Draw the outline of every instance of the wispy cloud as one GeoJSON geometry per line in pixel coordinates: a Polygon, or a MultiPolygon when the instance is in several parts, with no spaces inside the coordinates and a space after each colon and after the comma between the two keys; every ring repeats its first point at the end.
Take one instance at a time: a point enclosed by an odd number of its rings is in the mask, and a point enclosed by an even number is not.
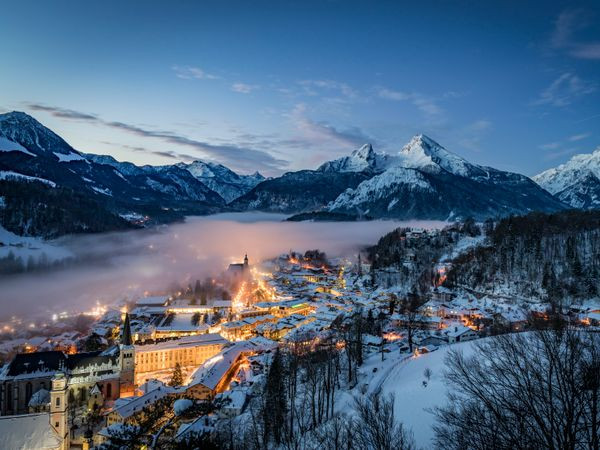
{"type": "MultiPolygon", "coordinates": [[[[261,168],[278,171],[287,166],[288,161],[276,158],[269,153],[258,149],[237,146],[233,144],[223,145],[217,145],[189,138],[172,131],[146,129],[132,124],[116,121],[107,121],[95,115],[78,112],[62,108],[32,103],[26,103],[31,110],[44,111],[56,117],[71,119],[85,120],[90,123],[100,125],[145,138],[158,139],[165,143],[192,148],[200,153],[205,157],[221,162],[237,170],[252,171],[261,168]],[[78,114],[65,115],[65,111],[78,114]]],[[[183,155],[176,152],[166,152],[172,156],[183,155]]]]}
{"type": "Polygon", "coordinates": [[[551,142],[549,143],[543,144],[539,146],[540,149],[547,150],[554,150],[559,148],[561,144],[560,142],[551,142]]]}
{"type": "Polygon", "coordinates": [[[380,98],[394,101],[407,102],[411,103],[427,116],[432,117],[438,117],[442,115],[443,111],[434,99],[430,97],[417,92],[409,92],[397,91],[386,88],[380,87],[376,89],[378,97],[380,98]]]}
{"type": "MultiPolygon", "coordinates": [[[[298,143],[307,142],[319,145],[335,145],[347,148],[354,148],[368,142],[373,142],[373,139],[368,136],[357,127],[348,128],[344,130],[341,130],[328,123],[315,121],[307,117],[306,112],[306,106],[303,104],[297,104],[289,115],[296,129],[301,132],[301,139],[296,139],[298,143]]],[[[293,145],[293,140],[287,142],[293,145]]]]}
{"type": "Polygon", "coordinates": [[[577,148],[573,147],[574,143],[584,140],[591,136],[591,133],[581,133],[566,137],[562,140],[547,143],[539,146],[539,148],[546,151],[546,154],[542,157],[546,160],[553,160],[563,156],[572,154],[578,152],[577,148]]]}
{"type": "Polygon", "coordinates": [[[587,138],[592,135],[590,134],[592,133],[581,133],[583,134],[579,134],[571,136],[567,139],[571,142],[574,142],[582,140],[587,138]]]}
{"type": "Polygon", "coordinates": [[[240,93],[247,94],[251,93],[251,92],[260,88],[260,86],[238,82],[233,84],[232,83],[231,89],[232,91],[240,93]]]}
{"type": "Polygon", "coordinates": [[[555,23],[555,27],[550,42],[552,47],[556,49],[565,51],[570,56],[581,59],[600,59],[600,41],[590,41],[576,38],[576,33],[587,28],[594,23],[590,18],[590,15],[584,9],[570,9],[560,13],[555,23]]]}
{"type": "Polygon", "coordinates": [[[30,103],[25,103],[29,108],[35,111],[40,111],[47,112],[56,117],[69,119],[76,120],[93,121],[98,120],[98,116],[94,114],[89,113],[85,113],[73,110],[64,108],[52,107],[40,104],[30,103]]]}
{"type": "Polygon", "coordinates": [[[298,81],[298,83],[302,88],[305,94],[312,96],[320,96],[323,90],[332,91],[336,91],[338,94],[347,99],[357,99],[359,96],[358,92],[346,83],[334,80],[324,79],[310,79],[298,81]]]}
{"type": "Polygon", "coordinates": [[[546,153],[546,155],[544,155],[544,159],[547,160],[554,160],[559,158],[565,156],[573,154],[577,152],[577,148],[566,148],[568,149],[564,149],[552,152],[546,153]]]}
{"type": "Polygon", "coordinates": [[[578,98],[588,95],[596,91],[596,85],[582,79],[575,74],[570,72],[565,72],[557,78],[546,88],[541,92],[537,99],[532,102],[533,105],[550,105],[560,107],[568,105],[578,98]]]}
{"type": "Polygon", "coordinates": [[[220,79],[220,77],[216,75],[208,73],[202,69],[197,67],[185,66],[173,66],[172,68],[178,78],[185,79],[198,79],[213,80],[220,79]]]}

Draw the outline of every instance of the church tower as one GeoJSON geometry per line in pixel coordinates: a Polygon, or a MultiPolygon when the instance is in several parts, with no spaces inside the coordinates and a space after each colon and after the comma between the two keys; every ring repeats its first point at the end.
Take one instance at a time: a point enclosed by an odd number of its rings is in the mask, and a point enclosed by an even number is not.
{"type": "Polygon", "coordinates": [[[61,440],[60,450],[68,450],[70,447],[70,441],[68,423],[68,411],[67,380],[64,374],[59,372],[51,379],[50,404],[50,426],[54,429],[61,440]]]}
{"type": "Polygon", "coordinates": [[[119,347],[120,381],[119,391],[120,393],[120,397],[128,397],[134,395],[135,387],[135,350],[131,333],[129,314],[127,312],[125,315],[119,347]]]}
{"type": "Polygon", "coordinates": [[[244,270],[248,269],[249,264],[248,263],[248,257],[246,253],[244,260],[244,270]]]}

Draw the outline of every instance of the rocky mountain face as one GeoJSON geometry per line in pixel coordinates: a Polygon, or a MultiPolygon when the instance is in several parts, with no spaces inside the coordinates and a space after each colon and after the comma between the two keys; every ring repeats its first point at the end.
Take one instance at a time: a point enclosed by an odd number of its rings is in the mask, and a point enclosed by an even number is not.
{"type": "Polygon", "coordinates": [[[545,171],[533,177],[534,181],[565,203],[574,208],[583,209],[593,209],[600,208],[600,148],[592,153],[576,155],[566,163],[554,168],[545,171]]]}
{"type": "Polygon", "coordinates": [[[328,172],[317,170],[303,170],[295,172],[289,172],[280,177],[264,181],[259,184],[247,193],[234,201],[229,205],[238,211],[257,210],[270,212],[291,213],[313,211],[322,207],[332,201],[341,193],[347,189],[355,187],[369,178],[370,174],[363,172],[338,172],[334,171],[328,172]]]}
{"type": "Polygon", "coordinates": [[[175,164],[176,166],[186,170],[192,174],[195,178],[217,193],[228,203],[245,194],[265,179],[259,172],[249,175],[239,175],[223,165],[209,162],[197,161],[188,164],[184,163],[175,164]]]}

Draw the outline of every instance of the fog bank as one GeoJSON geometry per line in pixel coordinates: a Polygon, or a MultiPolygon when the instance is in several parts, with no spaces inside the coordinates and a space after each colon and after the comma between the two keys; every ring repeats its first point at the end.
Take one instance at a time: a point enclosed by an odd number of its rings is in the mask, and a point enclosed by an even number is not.
{"type": "Polygon", "coordinates": [[[303,222],[282,222],[284,215],[257,213],[239,213],[190,218],[184,223],[160,227],[156,229],[69,237],[58,241],[78,257],[79,262],[70,268],[48,272],[26,274],[0,279],[0,319],[16,315],[23,315],[34,318],[62,311],[86,311],[98,302],[112,304],[124,298],[136,298],[146,291],[155,292],[164,290],[173,282],[184,284],[223,272],[230,262],[241,262],[246,252],[251,263],[276,256],[291,249],[300,250],[319,248],[330,256],[353,255],[359,247],[374,243],[384,234],[400,226],[441,227],[445,223],[416,221],[408,222],[381,221],[341,223],[303,222]]]}

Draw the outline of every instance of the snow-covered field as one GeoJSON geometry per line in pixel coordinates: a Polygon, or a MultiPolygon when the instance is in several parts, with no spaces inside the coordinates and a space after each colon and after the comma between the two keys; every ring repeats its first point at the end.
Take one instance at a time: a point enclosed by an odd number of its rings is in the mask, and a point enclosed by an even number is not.
{"type": "Polygon", "coordinates": [[[19,236],[7,230],[0,226],[0,258],[5,258],[11,253],[16,257],[20,257],[26,264],[30,256],[34,261],[38,261],[42,258],[49,262],[58,261],[75,256],[67,249],[50,243],[38,238],[19,236]]]}
{"type": "Polygon", "coordinates": [[[368,358],[360,371],[362,375],[359,383],[351,394],[344,393],[338,401],[338,411],[348,411],[352,402],[352,395],[358,395],[368,380],[367,393],[373,393],[379,392],[385,396],[391,394],[395,395],[395,412],[396,418],[412,431],[418,448],[425,449],[432,448],[434,416],[427,410],[445,404],[447,389],[443,379],[443,375],[446,367],[445,358],[450,350],[460,350],[466,355],[472,354],[476,349],[475,345],[478,340],[468,342],[443,346],[434,352],[417,356],[408,356],[390,353],[386,355],[386,360],[382,363],[380,354],[375,354],[368,358]],[[426,386],[422,385],[425,380],[424,372],[428,367],[431,371],[432,375],[426,386]],[[377,368],[377,372],[373,373],[373,368],[377,368]]]}

